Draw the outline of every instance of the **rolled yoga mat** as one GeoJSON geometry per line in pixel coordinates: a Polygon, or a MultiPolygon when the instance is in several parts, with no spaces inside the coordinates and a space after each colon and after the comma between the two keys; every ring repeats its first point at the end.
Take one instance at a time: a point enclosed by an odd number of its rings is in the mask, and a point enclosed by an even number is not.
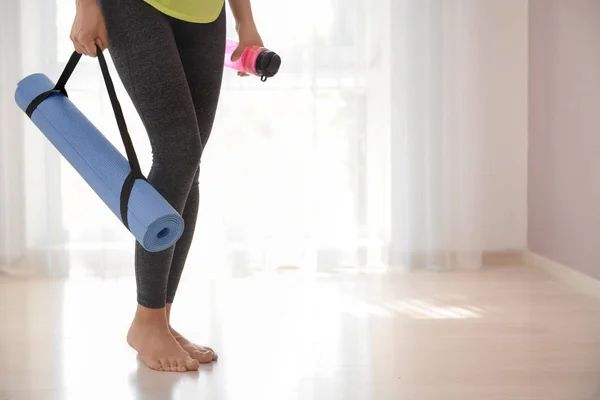
{"type": "MultiPolygon", "coordinates": [[[[129,162],[78,109],[67,97],[63,86],[79,59],[74,52],[71,62],[71,71],[55,85],[48,77],[42,74],[30,75],[19,82],[15,95],[16,102],[23,111],[31,113],[30,117],[34,123],[62,155],[75,169],[111,210],[125,225],[145,249],[151,252],[157,252],[170,248],[181,236],[184,229],[184,221],[177,211],[144,179],[140,171],[136,174],[134,170],[140,168],[132,146],[124,140],[129,158],[129,162]],[[29,105],[43,93],[49,93],[53,91],[34,108],[29,105]],[[132,167],[130,148],[133,153],[137,167],[132,167]],[[125,206],[125,219],[120,215],[125,206]],[[129,179],[130,195],[127,188],[129,179]],[[62,87],[57,89],[62,80],[62,87]]],[[[124,120],[111,81],[109,91],[111,101],[116,100],[121,119],[114,110],[123,137],[122,123],[124,127],[124,120]]],[[[104,58],[100,55],[102,68],[106,81],[108,74],[104,58]]],[[[125,134],[132,145],[125,126],[125,134]]]]}

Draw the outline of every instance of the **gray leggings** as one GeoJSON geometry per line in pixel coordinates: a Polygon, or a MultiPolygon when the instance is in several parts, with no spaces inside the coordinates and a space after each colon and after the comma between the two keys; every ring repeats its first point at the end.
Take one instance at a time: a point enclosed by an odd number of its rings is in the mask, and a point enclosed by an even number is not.
{"type": "Polygon", "coordinates": [[[184,234],[174,247],[158,253],[149,253],[136,242],[135,265],[138,304],[150,308],[160,308],[173,301],[193,237],[198,212],[199,196],[198,180],[200,158],[210,135],[218,103],[223,73],[226,28],[225,9],[214,23],[202,24],[189,23],[166,16],[141,0],[99,0],[105,19],[109,37],[109,51],[118,73],[144,124],[152,147],[153,161],[148,180],[183,217],[185,224],[184,234]]]}

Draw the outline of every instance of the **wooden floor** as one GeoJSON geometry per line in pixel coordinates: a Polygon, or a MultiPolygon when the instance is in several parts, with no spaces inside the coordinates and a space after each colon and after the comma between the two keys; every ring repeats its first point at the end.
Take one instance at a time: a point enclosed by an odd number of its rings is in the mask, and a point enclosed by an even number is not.
{"type": "Polygon", "coordinates": [[[223,281],[199,282],[192,279],[183,283],[174,310],[175,328],[219,351],[219,363],[202,367],[199,372],[182,374],[151,371],[140,365],[124,340],[135,303],[134,279],[103,280],[81,277],[64,280],[0,278],[0,400],[91,400],[96,399],[183,400],[200,399],[223,400],[369,400],[600,400],[600,300],[582,294],[539,269],[524,267],[494,267],[479,273],[395,273],[384,275],[336,275],[311,279],[293,274],[223,281]]]}

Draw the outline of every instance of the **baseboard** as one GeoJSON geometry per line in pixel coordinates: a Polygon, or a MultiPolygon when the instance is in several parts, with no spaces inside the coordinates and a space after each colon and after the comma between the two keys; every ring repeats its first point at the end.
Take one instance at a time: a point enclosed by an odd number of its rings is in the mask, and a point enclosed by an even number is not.
{"type": "Polygon", "coordinates": [[[528,250],[497,250],[495,251],[484,251],[482,258],[482,262],[483,266],[519,266],[530,265],[529,261],[530,259],[528,250]]]}
{"type": "Polygon", "coordinates": [[[528,260],[527,264],[535,268],[539,268],[549,273],[560,280],[581,291],[588,295],[598,298],[600,298],[600,281],[575,269],[530,251],[529,250],[527,256],[528,260]]]}

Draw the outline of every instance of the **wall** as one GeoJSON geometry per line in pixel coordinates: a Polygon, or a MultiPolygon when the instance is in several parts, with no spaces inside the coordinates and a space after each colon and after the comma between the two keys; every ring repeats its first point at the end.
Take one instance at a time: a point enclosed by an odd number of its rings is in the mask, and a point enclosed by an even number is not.
{"type": "Polygon", "coordinates": [[[498,0],[486,1],[470,1],[477,5],[479,25],[476,31],[472,33],[472,40],[480,45],[478,56],[481,63],[480,69],[485,72],[476,82],[479,91],[486,94],[480,98],[481,104],[476,106],[481,113],[482,134],[487,138],[483,156],[486,161],[484,175],[486,186],[485,191],[483,223],[485,224],[483,243],[485,250],[521,250],[527,248],[527,189],[528,112],[528,5],[526,0],[498,0]]]}
{"type": "Polygon", "coordinates": [[[528,239],[531,250],[600,279],[600,173],[600,47],[597,43],[600,33],[600,0],[530,0],[530,126],[529,179],[529,226],[528,239]]]}

